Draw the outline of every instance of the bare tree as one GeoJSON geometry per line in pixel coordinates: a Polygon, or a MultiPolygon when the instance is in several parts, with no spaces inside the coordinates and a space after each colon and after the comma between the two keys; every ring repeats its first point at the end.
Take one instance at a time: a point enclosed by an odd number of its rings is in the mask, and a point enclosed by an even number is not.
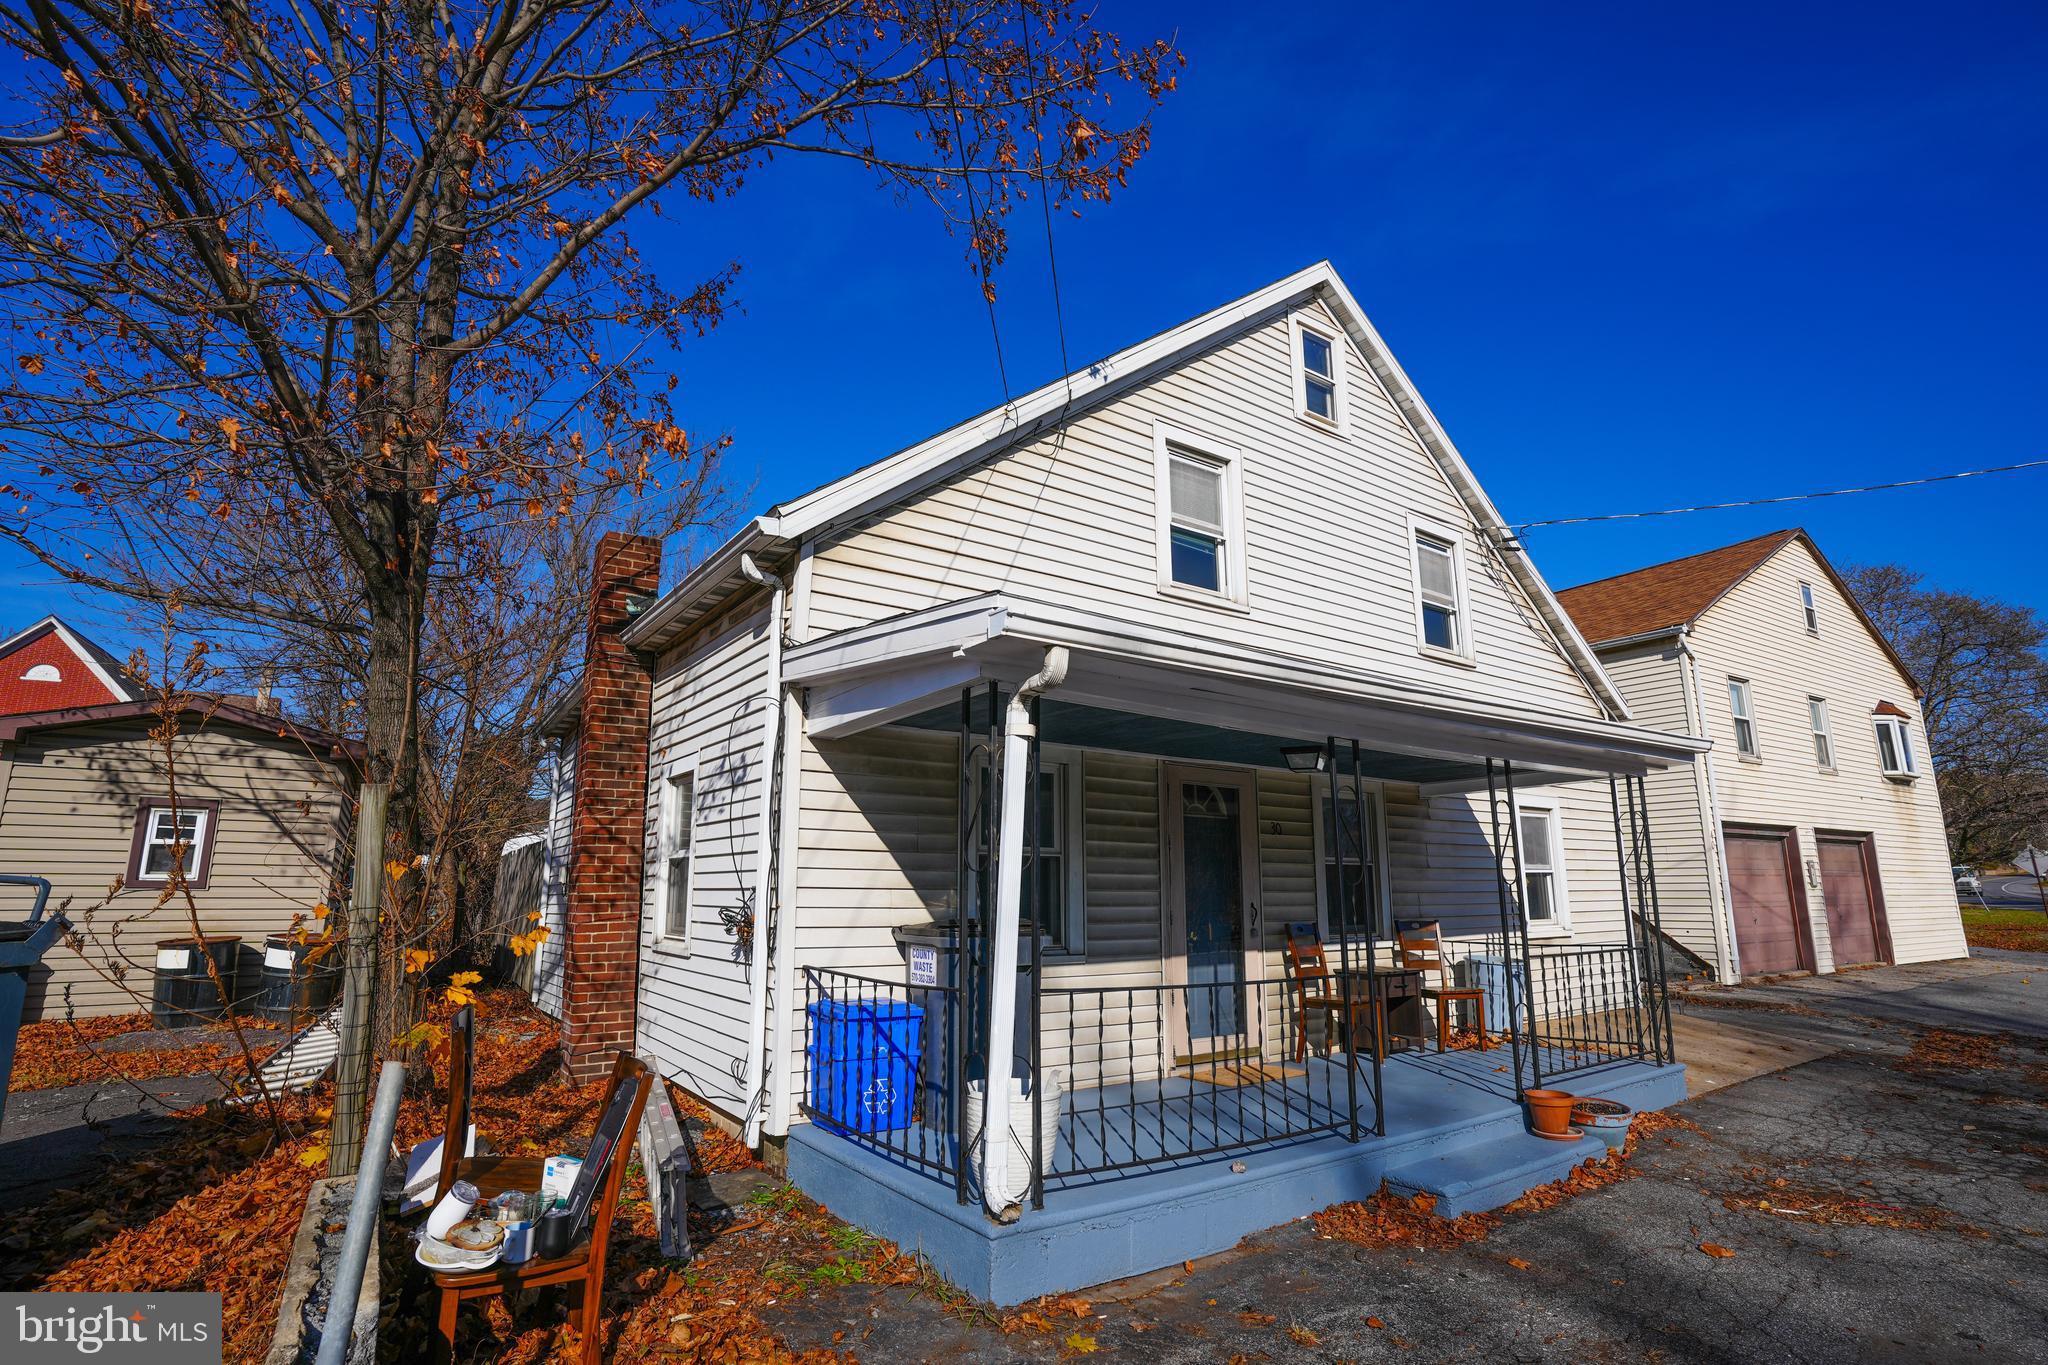
{"type": "Polygon", "coordinates": [[[1895,564],[1851,567],[1843,574],[1856,598],[1913,671],[1919,686],[1953,854],[1958,861],[2001,861],[2048,830],[2048,654],[2048,623],[2028,607],[1922,586],[1924,576],[1895,564]]]}

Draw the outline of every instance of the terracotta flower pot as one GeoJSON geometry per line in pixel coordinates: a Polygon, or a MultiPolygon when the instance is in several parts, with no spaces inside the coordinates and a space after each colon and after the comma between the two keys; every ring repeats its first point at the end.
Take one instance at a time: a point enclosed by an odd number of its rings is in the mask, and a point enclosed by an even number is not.
{"type": "Polygon", "coordinates": [[[1574,1096],[1566,1092],[1548,1089],[1530,1089],[1522,1093],[1527,1106],[1532,1130],[1537,1135],[1562,1140],[1570,1140],[1579,1136],[1571,1130],[1569,1125],[1574,1096]]]}

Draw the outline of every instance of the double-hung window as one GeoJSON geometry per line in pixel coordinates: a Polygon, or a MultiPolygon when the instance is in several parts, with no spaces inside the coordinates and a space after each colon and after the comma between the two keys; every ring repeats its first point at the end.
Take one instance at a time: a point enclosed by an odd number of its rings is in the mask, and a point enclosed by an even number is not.
{"type": "Polygon", "coordinates": [[[1809,714],[1815,761],[1820,768],[1831,771],[1835,766],[1827,703],[1825,699],[1817,697],[1809,697],[1809,714]]]}
{"type": "Polygon", "coordinates": [[[176,869],[188,885],[204,889],[210,874],[213,828],[218,809],[213,803],[171,802],[168,798],[145,800],[140,807],[127,880],[130,885],[163,886],[176,869]]]}
{"type": "Polygon", "coordinates": [[[1810,583],[1800,582],[1798,586],[1805,628],[1810,634],[1819,635],[1819,621],[1814,590],[1810,583]]]}
{"type": "Polygon", "coordinates": [[[1156,470],[1160,492],[1159,525],[1161,590],[1216,599],[1243,607],[1247,599],[1241,488],[1237,452],[1160,426],[1155,433],[1156,470]]]}
{"type": "Polygon", "coordinates": [[[1917,772],[1907,718],[1882,703],[1874,718],[1881,770],[1886,777],[1911,779],[1917,772]]]}
{"type": "MultiPolygon", "coordinates": [[[[1041,754],[1036,799],[1038,842],[1035,866],[1026,848],[1026,889],[1035,893],[1037,920],[1041,936],[1051,950],[1076,953],[1083,952],[1084,920],[1082,765],[1079,751],[1047,747],[1041,754]]],[[[1000,784],[991,786],[990,768],[985,756],[974,763],[972,800],[978,804],[986,792],[988,818],[993,821],[1000,808],[1000,784]]],[[[966,920],[978,923],[982,912],[983,890],[980,877],[970,877],[966,892],[966,920]]],[[[1031,906],[1020,902],[1017,918],[1021,932],[1031,913],[1031,906]]]]}
{"type": "Polygon", "coordinates": [[[1296,393],[1299,415],[1333,427],[1342,426],[1341,354],[1334,336],[1296,318],[1292,328],[1297,382],[1296,393]]]}
{"type": "Polygon", "coordinates": [[[689,945],[694,802],[694,774],[687,771],[671,774],[662,791],[658,876],[661,937],[675,947],[687,950],[689,945]]]}
{"type": "Polygon", "coordinates": [[[1424,649],[1468,657],[1472,651],[1465,592],[1461,543],[1456,533],[1444,528],[1420,525],[1411,527],[1411,550],[1416,592],[1418,642],[1424,649]]]}
{"type": "Polygon", "coordinates": [[[1522,882],[1522,908],[1531,929],[1563,929],[1566,924],[1566,901],[1564,890],[1558,813],[1554,807],[1524,805],[1519,808],[1516,852],[1519,859],[1522,882]]]}
{"type": "Polygon", "coordinates": [[[1759,752],[1750,686],[1746,680],[1730,678],[1728,682],[1728,693],[1737,751],[1741,756],[1755,758],[1759,756],[1759,752]]]}

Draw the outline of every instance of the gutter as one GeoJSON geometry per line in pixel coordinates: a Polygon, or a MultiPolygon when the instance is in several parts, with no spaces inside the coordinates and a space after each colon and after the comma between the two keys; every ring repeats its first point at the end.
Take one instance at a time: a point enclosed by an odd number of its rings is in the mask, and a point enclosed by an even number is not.
{"type": "MultiPolygon", "coordinates": [[[[1695,786],[1706,826],[1702,833],[1703,850],[1708,860],[1710,911],[1718,968],[1726,982],[1740,980],[1739,956],[1730,928],[1732,890],[1727,878],[1727,861],[1718,794],[1718,781],[1711,750],[1702,753],[1695,765],[1695,786]]],[[[1677,648],[1686,682],[1686,695],[1698,737],[1705,738],[1705,706],[1697,659],[1689,645],[1690,628],[1679,627],[1677,648]]]]}
{"type": "Polygon", "coordinates": [[[773,821],[782,696],[783,613],[786,589],[782,578],[761,569],[750,554],[741,554],[738,569],[749,582],[770,589],[767,666],[762,698],[764,713],[760,752],[758,818],[753,885],[754,934],[749,962],[749,1006],[747,1044],[741,1092],[746,1105],[743,1139],[750,1147],[758,1144],[763,1120],[768,975],[767,912],[772,884],[774,836],[773,821]]]}
{"type": "Polygon", "coordinates": [[[658,648],[658,641],[677,619],[715,589],[744,573],[741,562],[754,555],[763,553],[781,541],[779,518],[764,515],[754,517],[715,551],[687,573],[681,581],[640,614],[621,632],[620,638],[630,649],[645,650],[658,648]]]}

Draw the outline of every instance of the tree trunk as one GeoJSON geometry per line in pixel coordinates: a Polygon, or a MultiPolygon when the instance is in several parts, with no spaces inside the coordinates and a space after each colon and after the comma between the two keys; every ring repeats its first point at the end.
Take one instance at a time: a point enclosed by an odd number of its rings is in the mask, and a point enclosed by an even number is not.
{"type": "Polygon", "coordinates": [[[423,618],[421,599],[399,580],[366,574],[370,612],[368,667],[366,671],[364,731],[370,780],[389,782],[391,794],[384,857],[385,870],[399,864],[404,870],[390,879],[378,935],[376,1003],[371,1041],[377,1056],[390,1058],[392,1041],[411,1028],[416,1018],[416,988],[403,969],[410,928],[425,919],[418,902],[426,882],[414,860],[422,850],[419,797],[419,748],[416,721],[416,663],[423,618]]]}

